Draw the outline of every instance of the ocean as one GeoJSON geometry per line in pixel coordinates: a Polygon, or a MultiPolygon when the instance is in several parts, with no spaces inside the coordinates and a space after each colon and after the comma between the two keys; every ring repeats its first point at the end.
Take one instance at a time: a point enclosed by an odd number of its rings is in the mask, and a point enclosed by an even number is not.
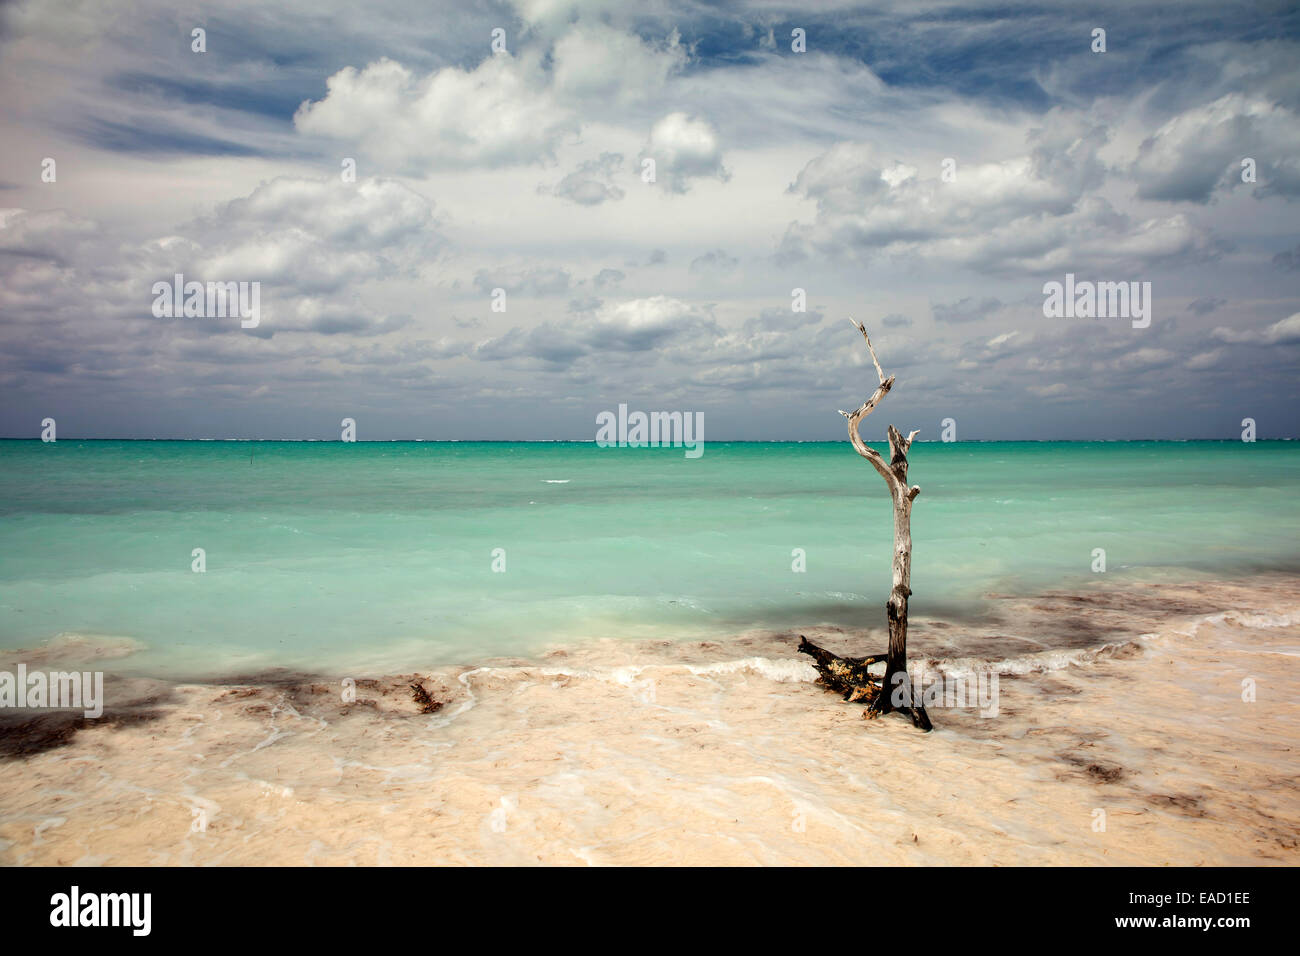
{"type": "MultiPolygon", "coordinates": [[[[889,585],[892,515],[883,481],[846,443],[708,443],[702,458],[687,459],[680,448],[601,448],[592,443],[121,441],[0,441],[0,648],[33,648],[61,635],[137,648],[114,668],[146,677],[209,677],[283,667],[322,673],[380,674],[529,655],[598,639],[725,641],[751,629],[879,626],[889,585]]],[[[1300,442],[919,442],[911,448],[911,481],[923,488],[913,510],[913,617],[949,620],[980,616],[988,594],[1026,596],[1106,581],[1242,576],[1300,565],[1300,442]]]]}

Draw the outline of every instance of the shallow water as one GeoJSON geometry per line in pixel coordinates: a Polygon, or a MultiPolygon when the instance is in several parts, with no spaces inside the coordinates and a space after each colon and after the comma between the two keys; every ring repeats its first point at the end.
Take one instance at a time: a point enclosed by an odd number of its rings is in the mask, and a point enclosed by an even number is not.
{"type": "MultiPolygon", "coordinates": [[[[891,515],[881,479],[843,443],[709,443],[702,459],[686,459],[681,449],[619,449],[576,443],[0,442],[0,648],[34,647],[60,633],[135,641],[143,648],[121,665],[145,675],[209,675],[283,666],[321,672],[371,674],[540,653],[550,646],[602,639],[724,639],[753,628],[875,625],[888,587],[891,515]],[[206,573],[191,571],[195,547],[205,551],[206,573]],[[796,549],[802,549],[807,571],[795,573],[796,549]],[[504,572],[493,571],[495,548],[504,559],[504,572]]],[[[1218,577],[1300,564],[1300,444],[1292,442],[1136,442],[1128,443],[919,443],[913,446],[911,478],[924,489],[914,510],[913,616],[974,621],[987,612],[987,592],[1027,595],[1106,579],[1132,581],[1218,577]],[[1106,574],[1091,572],[1097,547],[1106,551],[1106,574]]],[[[1060,627],[1043,640],[1077,644],[1081,635],[1060,627]]]]}

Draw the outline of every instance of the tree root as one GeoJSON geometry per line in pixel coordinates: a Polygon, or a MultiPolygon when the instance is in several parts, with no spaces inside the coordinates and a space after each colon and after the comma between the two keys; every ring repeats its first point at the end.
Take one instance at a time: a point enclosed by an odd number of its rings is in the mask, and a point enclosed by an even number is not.
{"type": "Polygon", "coordinates": [[[841,694],[843,700],[850,703],[864,701],[868,704],[863,716],[870,720],[894,710],[906,714],[918,729],[929,732],[933,727],[922,704],[894,705],[889,694],[881,692],[887,681],[868,672],[870,665],[887,661],[887,654],[862,657],[840,657],[811,642],[801,634],[798,651],[812,656],[820,676],[818,681],[831,690],[841,694]]]}
{"type": "Polygon", "coordinates": [[[880,679],[869,673],[868,667],[885,659],[883,655],[879,655],[857,658],[842,658],[809,641],[801,634],[798,651],[812,656],[816,662],[815,666],[821,676],[819,681],[832,690],[842,694],[845,701],[874,700],[879,693],[881,686],[880,679]]]}

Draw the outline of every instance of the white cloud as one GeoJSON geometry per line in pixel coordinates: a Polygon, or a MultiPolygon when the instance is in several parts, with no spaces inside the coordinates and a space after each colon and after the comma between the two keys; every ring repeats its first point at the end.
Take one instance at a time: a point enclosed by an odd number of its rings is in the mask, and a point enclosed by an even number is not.
{"type": "Polygon", "coordinates": [[[629,300],[614,304],[604,309],[597,315],[596,324],[591,331],[592,343],[598,347],[618,347],[633,351],[650,348],[661,340],[686,331],[698,331],[711,323],[707,311],[700,306],[667,296],[658,295],[650,297],[629,300]]]}
{"type": "Polygon", "coordinates": [[[1193,356],[1184,363],[1184,368],[1195,371],[1207,370],[1217,367],[1221,362],[1223,355],[1223,350],[1215,349],[1206,352],[1202,352],[1193,356]]]}
{"type": "Polygon", "coordinates": [[[57,256],[67,251],[69,246],[97,238],[102,232],[94,222],[73,215],[64,210],[31,210],[19,208],[0,209],[0,250],[31,255],[57,256]]]}
{"type": "Polygon", "coordinates": [[[697,341],[714,339],[720,334],[707,309],[669,296],[659,295],[600,305],[593,311],[581,313],[563,324],[545,322],[529,330],[513,329],[507,334],[481,341],[473,347],[472,356],[480,360],[537,363],[551,369],[565,368],[586,357],[599,354],[604,363],[621,354],[641,353],[664,347],[676,340],[697,341]]]}
{"type": "Polygon", "coordinates": [[[1300,116],[1283,106],[1238,93],[1223,96],[1211,103],[1191,108],[1167,121],[1142,144],[1129,172],[1137,182],[1139,198],[1206,203],[1216,192],[1242,187],[1255,189],[1260,197],[1273,194],[1289,197],[1300,196],[1300,164],[1295,156],[1300,149],[1300,116]],[[1258,186],[1243,183],[1242,159],[1253,158],[1258,186]]]}
{"type": "Polygon", "coordinates": [[[608,104],[623,105],[658,97],[669,77],[686,63],[687,56],[675,31],[659,46],[652,46],[635,34],[598,23],[579,23],[556,42],[553,51],[553,84],[558,95],[566,99],[597,101],[608,104]]]}
{"type": "Polygon", "coordinates": [[[1113,363],[1116,368],[1123,370],[1158,368],[1169,365],[1175,357],[1167,349],[1146,347],[1124,352],[1114,358],[1113,363]]]}
{"type": "Polygon", "coordinates": [[[345,184],[339,179],[313,179],[280,177],[260,185],[248,196],[232,200],[221,207],[210,224],[219,229],[249,228],[262,232],[269,230],[299,229],[320,240],[367,248],[388,246],[431,229],[435,223],[432,203],[402,184],[392,181],[371,178],[345,184]]]}
{"type": "Polygon", "coordinates": [[[717,132],[707,120],[690,116],[683,112],[674,112],[663,117],[653,125],[647,145],[640,155],[642,159],[649,157],[655,160],[656,180],[673,192],[682,193],[688,190],[692,180],[702,178],[716,178],[726,183],[731,174],[722,166],[722,148],[717,132]]]}
{"type": "Polygon", "coordinates": [[[1121,214],[1097,192],[1105,180],[1105,166],[1098,154],[1107,141],[1106,130],[1083,117],[1056,109],[1029,135],[1026,154],[994,162],[957,164],[955,180],[944,182],[937,160],[931,177],[916,175],[913,167],[882,156],[877,148],[867,143],[839,143],[807,163],[789,190],[817,202],[815,219],[791,224],[780,247],[785,256],[796,259],[818,253],[866,258],[878,255],[926,259],[1003,272],[1035,272],[1096,267],[1134,269],[1174,256],[1207,257],[1214,251],[1206,232],[1184,215],[1138,220],[1121,214]]]}
{"type": "Polygon", "coordinates": [[[368,179],[349,184],[337,179],[310,179],[282,177],[261,184],[250,195],[224,204],[214,214],[187,227],[196,248],[183,257],[167,246],[154,251],[153,260],[162,271],[188,269],[204,280],[263,281],[281,294],[318,294],[420,267],[435,255],[442,242],[436,230],[432,203],[399,182],[368,179]]]}
{"type": "Polygon", "coordinates": [[[585,15],[592,16],[616,11],[620,6],[619,0],[511,0],[511,4],[515,9],[520,19],[530,26],[536,28],[552,28],[565,25],[585,15]]]}
{"type": "Polygon", "coordinates": [[[572,112],[558,103],[536,59],[499,54],[488,57],[471,71],[449,66],[420,79],[399,63],[383,58],[360,70],[348,66],[327,79],[327,95],[321,100],[302,104],[293,118],[299,132],[344,140],[373,159],[409,167],[429,166],[496,167],[530,163],[551,157],[565,137],[577,133],[578,123],[572,112]]]}
{"type": "MultiPolygon", "coordinates": [[[[348,66],[326,79],[327,93],[321,100],[304,102],[293,117],[300,133],[340,140],[382,167],[414,172],[436,169],[524,165],[553,158],[563,143],[577,137],[583,124],[603,113],[617,114],[632,104],[660,99],[667,82],[689,59],[675,31],[657,44],[605,23],[573,23],[551,46],[545,35],[520,37],[520,48],[488,56],[472,69],[448,66],[421,77],[402,64],[385,56],[360,69],[348,66]]],[[[533,11],[546,19],[547,11],[533,11]]]]}
{"type": "Polygon", "coordinates": [[[1300,344],[1300,312],[1273,323],[1261,330],[1242,329],[1236,330],[1223,327],[1216,327],[1213,332],[1214,337],[1226,343],[1233,344],[1282,345],[1300,344]]]}

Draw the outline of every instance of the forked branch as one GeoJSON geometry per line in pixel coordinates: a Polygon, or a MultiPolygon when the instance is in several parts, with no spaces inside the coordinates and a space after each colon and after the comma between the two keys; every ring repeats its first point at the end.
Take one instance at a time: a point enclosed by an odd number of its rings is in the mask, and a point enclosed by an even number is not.
{"type": "Polygon", "coordinates": [[[878,376],[879,384],[872,396],[851,413],[843,410],[838,410],[848,421],[848,432],[851,443],[857,452],[869,461],[893,489],[898,480],[880,454],[864,442],[860,436],[859,429],[861,421],[870,414],[891,388],[894,382],[893,375],[886,378],[880,365],[866,329],[862,323],[850,318],[849,320],[860,332],[865,340],[878,376]]]}

